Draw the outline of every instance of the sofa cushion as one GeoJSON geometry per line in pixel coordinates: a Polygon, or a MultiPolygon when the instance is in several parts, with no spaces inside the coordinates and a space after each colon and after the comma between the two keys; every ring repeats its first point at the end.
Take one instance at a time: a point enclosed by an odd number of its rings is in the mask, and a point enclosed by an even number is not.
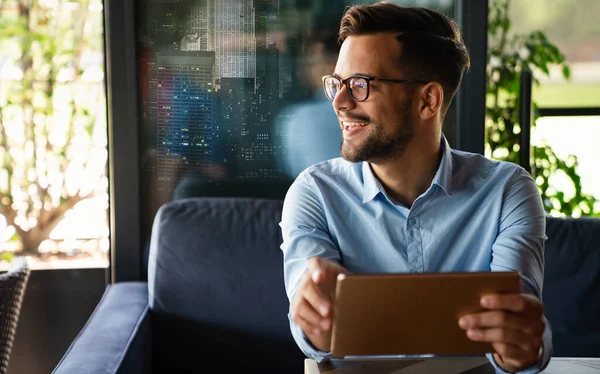
{"type": "Polygon", "coordinates": [[[596,357],[600,356],[600,219],[586,218],[558,218],[548,217],[546,231],[548,239],[545,248],[545,267],[543,297],[545,313],[552,327],[553,332],[554,356],[567,356],[596,357]]]}
{"type": "Polygon", "coordinates": [[[253,362],[263,369],[272,364],[274,372],[289,372],[302,369],[303,357],[292,338],[287,317],[289,303],[284,289],[282,252],[279,247],[282,240],[279,227],[282,205],[282,201],[233,198],[191,198],[171,202],[160,209],[155,219],[152,236],[149,263],[149,301],[152,312],[156,365],[170,369],[193,370],[210,365],[220,370],[232,370],[236,367],[247,369],[253,362]]]}

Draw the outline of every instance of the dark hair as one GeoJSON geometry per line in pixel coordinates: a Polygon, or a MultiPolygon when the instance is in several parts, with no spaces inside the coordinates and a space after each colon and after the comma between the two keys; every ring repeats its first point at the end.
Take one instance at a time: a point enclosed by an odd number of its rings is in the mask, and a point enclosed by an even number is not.
{"type": "Polygon", "coordinates": [[[371,5],[361,5],[348,8],[341,21],[339,32],[339,42],[342,43],[348,36],[381,33],[397,33],[396,39],[402,43],[402,52],[398,62],[404,71],[411,75],[406,78],[436,81],[442,85],[445,99],[442,108],[442,114],[445,114],[458,88],[464,71],[470,67],[470,59],[456,23],[448,17],[436,11],[420,7],[402,7],[389,2],[382,2],[371,5]]]}

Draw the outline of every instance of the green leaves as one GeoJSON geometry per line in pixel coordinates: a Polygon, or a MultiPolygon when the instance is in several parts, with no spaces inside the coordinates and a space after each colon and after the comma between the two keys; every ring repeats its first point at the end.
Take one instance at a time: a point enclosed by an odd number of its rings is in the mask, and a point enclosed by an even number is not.
{"type": "Polygon", "coordinates": [[[11,262],[14,258],[15,257],[14,253],[6,251],[7,252],[0,252],[0,261],[2,261],[11,262]]]}
{"type": "Polygon", "coordinates": [[[568,80],[569,78],[570,80],[571,72],[570,67],[568,65],[564,65],[562,68],[563,77],[568,80]]]}
{"type": "MultiPolygon", "coordinates": [[[[518,103],[520,92],[520,75],[526,68],[534,72],[534,84],[539,84],[535,74],[550,75],[550,68],[556,65],[560,67],[563,77],[569,80],[571,73],[570,68],[565,62],[565,57],[555,45],[540,31],[534,31],[529,34],[509,36],[511,24],[508,16],[509,0],[494,0],[490,5],[488,36],[490,41],[488,48],[486,115],[486,137],[488,149],[492,158],[518,163],[520,147],[515,147],[519,142],[520,123],[519,122],[518,103]]],[[[594,211],[595,198],[582,192],[581,180],[577,172],[577,158],[571,155],[566,161],[558,158],[549,145],[533,148],[534,163],[532,173],[542,195],[545,209],[550,213],[568,215],[593,215],[600,216],[600,211],[594,211]],[[575,193],[573,197],[562,191],[558,191],[550,182],[550,177],[563,173],[572,181],[575,193]]],[[[533,105],[534,121],[539,117],[539,110],[534,101],[533,105]]]]}
{"type": "Polygon", "coordinates": [[[0,6],[0,55],[7,56],[13,73],[11,82],[2,82],[3,92],[6,91],[6,102],[0,108],[0,129],[10,129],[7,135],[0,134],[0,187],[12,203],[3,205],[9,225],[17,229],[14,239],[20,240],[25,250],[35,251],[39,243],[48,237],[53,224],[86,195],[81,193],[81,188],[95,175],[102,175],[104,167],[91,162],[98,148],[105,146],[92,138],[99,111],[96,106],[104,101],[102,82],[83,81],[84,66],[80,62],[87,54],[102,53],[102,13],[89,11],[87,0],[78,1],[76,9],[66,6],[75,4],[70,0],[58,0],[53,2],[29,1],[12,1],[8,11],[0,6]]]}

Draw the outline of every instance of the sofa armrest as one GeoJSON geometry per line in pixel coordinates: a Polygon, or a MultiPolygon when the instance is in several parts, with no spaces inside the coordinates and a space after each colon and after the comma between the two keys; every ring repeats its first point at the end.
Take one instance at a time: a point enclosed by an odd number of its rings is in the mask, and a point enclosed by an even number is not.
{"type": "Polygon", "coordinates": [[[147,283],[141,282],[125,282],[110,285],[106,290],[101,300],[84,327],[75,339],[53,372],[55,374],[116,374],[127,373],[138,374],[151,372],[151,328],[148,303],[148,292],[147,283]]]}

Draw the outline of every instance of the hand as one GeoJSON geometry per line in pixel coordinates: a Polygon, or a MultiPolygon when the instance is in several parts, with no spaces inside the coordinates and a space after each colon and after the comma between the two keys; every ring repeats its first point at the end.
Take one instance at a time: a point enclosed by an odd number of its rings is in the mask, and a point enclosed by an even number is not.
{"type": "Polygon", "coordinates": [[[519,371],[529,367],[538,361],[540,348],[542,344],[542,337],[545,326],[545,322],[543,318],[543,307],[540,301],[532,295],[522,294],[496,294],[484,296],[481,300],[481,305],[489,311],[464,316],[459,319],[459,326],[465,330],[469,339],[475,341],[491,343],[495,351],[493,356],[497,364],[505,370],[511,372],[519,371]]]}
{"type": "Polygon", "coordinates": [[[337,277],[341,273],[348,273],[341,265],[319,257],[311,257],[308,261],[308,268],[303,277],[299,285],[295,295],[291,303],[291,318],[302,330],[317,349],[324,351],[330,351],[331,331],[333,323],[333,306],[337,277]]]}

